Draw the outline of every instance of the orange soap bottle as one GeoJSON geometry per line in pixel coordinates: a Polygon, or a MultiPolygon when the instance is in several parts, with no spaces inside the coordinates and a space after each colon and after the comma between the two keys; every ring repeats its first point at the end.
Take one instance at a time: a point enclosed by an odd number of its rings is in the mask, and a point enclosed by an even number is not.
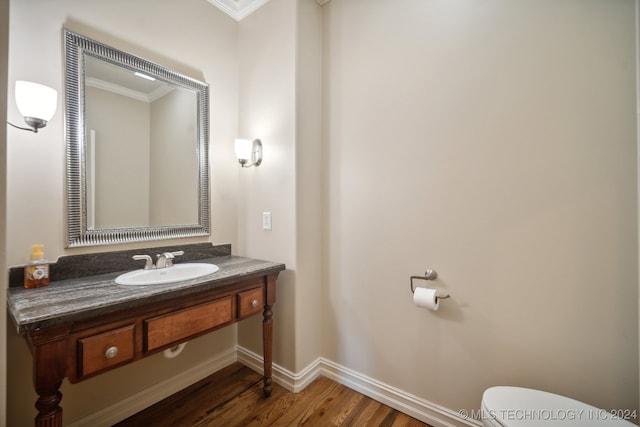
{"type": "Polygon", "coordinates": [[[37,288],[49,285],[50,280],[49,275],[49,261],[45,260],[42,250],[43,245],[39,244],[32,245],[33,250],[30,256],[30,261],[25,265],[24,272],[24,288],[37,288]]]}

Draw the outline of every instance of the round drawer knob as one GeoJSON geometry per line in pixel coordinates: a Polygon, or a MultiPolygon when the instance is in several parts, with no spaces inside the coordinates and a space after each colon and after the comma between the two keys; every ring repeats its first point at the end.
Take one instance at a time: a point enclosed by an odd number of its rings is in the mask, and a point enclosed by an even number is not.
{"type": "Polygon", "coordinates": [[[255,299],[251,301],[251,306],[253,307],[257,307],[258,305],[258,301],[259,300],[255,299]]]}
{"type": "Polygon", "coordinates": [[[116,346],[112,346],[106,350],[105,355],[106,358],[111,359],[115,357],[118,353],[118,349],[116,346]]]}

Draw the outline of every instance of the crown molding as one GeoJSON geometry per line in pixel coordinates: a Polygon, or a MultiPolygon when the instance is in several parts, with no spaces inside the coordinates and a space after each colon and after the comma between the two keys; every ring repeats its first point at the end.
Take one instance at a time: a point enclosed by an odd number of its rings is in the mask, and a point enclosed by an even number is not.
{"type": "MultiPolygon", "coordinates": [[[[230,16],[237,21],[241,21],[245,17],[249,15],[269,1],[270,0],[208,0],[209,3],[215,6],[230,16]]],[[[331,0],[316,0],[319,5],[323,5],[329,2],[331,0]]]]}
{"type": "Polygon", "coordinates": [[[249,15],[269,1],[270,0],[208,0],[208,2],[215,6],[233,18],[238,21],[249,15]]]}

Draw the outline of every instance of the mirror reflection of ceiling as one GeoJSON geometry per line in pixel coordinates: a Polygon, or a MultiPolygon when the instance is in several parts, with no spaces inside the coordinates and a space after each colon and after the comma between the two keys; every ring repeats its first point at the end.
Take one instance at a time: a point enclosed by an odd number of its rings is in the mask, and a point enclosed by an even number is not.
{"type": "MultiPolygon", "coordinates": [[[[212,4],[233,18],[237,21],[241,21],[245,17],[252,13],[268,2],[270,0],[207,0],[212,4]]],[[[331,0],[316,0],[318,4],[322,5],[329,2],[331,0]]]]}
{"type": "Polygon", "coordinates": [[[85,63],[85,70],[86,86],[94,87],[129,97],[144,102],[150,103],[169,93],[174,89],[171,85],[159,80],[152,80],[152,78],[143,74],[133,72],[105,61],[87,55],[85,63]]]}

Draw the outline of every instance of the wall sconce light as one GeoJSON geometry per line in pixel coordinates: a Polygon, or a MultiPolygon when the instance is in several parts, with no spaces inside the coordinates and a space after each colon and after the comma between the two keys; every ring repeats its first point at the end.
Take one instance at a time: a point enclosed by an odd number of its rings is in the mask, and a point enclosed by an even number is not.
{"type": "Polygon", "coordinates": [[[260,166],[263,158],[262,149],[262,144],[259,138],[252,141],[245,139],[235,139],[235,152],[239,162],[242,167],[260,166]]]}
{"type": "Polygon", "coordinates": [[[16,81],[15,88],[15,93],[16,103],[18,108],[29,128],[17,126],[7,120],[7,124],[19,129],[31,131],[37,133],[39,128],[45,127],[48,121],[52,118],[55,113],[57,104],[57,91],[47,86],[36,83],[25,81],[16,81]]]}

